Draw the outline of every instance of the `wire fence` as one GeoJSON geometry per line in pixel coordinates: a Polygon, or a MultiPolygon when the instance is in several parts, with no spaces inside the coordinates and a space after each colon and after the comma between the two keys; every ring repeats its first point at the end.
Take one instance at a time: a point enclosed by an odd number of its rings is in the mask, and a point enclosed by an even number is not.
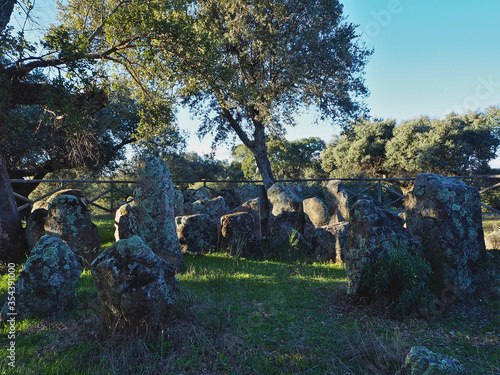
{"type": "MultiPolygon", "coordinates": [[[[83,191],[87,196],[90,205],[107,213],[113,213],[124,201],[133,196],[134,186],[137,182],[133,180],[92,180],[58,179],[36,180],[12,179],[11,184],[36,184],[43,187],[35,197],[30,198],[14,192],[18,205],[18,211],[26,210],[38,202],[42,201],[59,191],[66,189],[78,189],[83,191]]],[[[287,184],[288,183],[316,186],[317,192],[322,189],[325,182],[332,181],[342,181],[344,190],[351,196],[369,195],[386,207],[395,207],[403,205],[404,195],[404,190],[409,190],[416,178],[331,178],[327,179],[282,179],[275,182],[287,184]]],[[[453,177],[467,182],[472,185],[477,186],[482,197],[500,187],[500,175],[482,175],[480,176],[457,176],[453,177]]],[[[261,180],[194,180],[187,181],[175,180],[173,185],[184,186],[195,184],[213,190],[217,190],[210,186],[236,186],[244,184],[262,184],[261,180]]],[[[481,203],[484,208],[496,214],[500,214],[500,211],[485,203],[481,203]]]]}

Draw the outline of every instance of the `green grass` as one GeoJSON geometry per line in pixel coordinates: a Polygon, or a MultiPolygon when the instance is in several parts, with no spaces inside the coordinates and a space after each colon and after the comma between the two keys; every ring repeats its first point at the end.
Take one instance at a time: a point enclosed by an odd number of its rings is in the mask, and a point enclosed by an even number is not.
{"type": "MultiPolygon", "coordinates": [[[[83,273],[77,285],[74,308],[65,315],[48,319],[28,319],[17,322],[16,353],[16,368],[9,373],[28,374],[296,374],[394,374],[400,367],[409,348],[414,345],[424,345],[437,352],[454,356],[464,364],[469,374],[496,374],[500,369],[500,334],[499,301],[479,302],[467,308],[446,313],[430,322],[413,316],[404,320],[393,319],[380,308],[350,304],[345,295],[347,279],[343,266],[327,263],[311,263],[269,260],[236,259],[224,254],[214,253],[202,257],[185,255],[186,273],[178,276],[181,292],[175,312],[163,336],[153,343],[134,338],[126,340],[99,339],[100,309],[97,294],[89,270],[83,273]]],[[[111,241],[112,227],[109,220],[96,223],[109,237],[102,237],[103,249],[111,241]]],[[[7,275],[0,274],[0,302],[6,299],[7,275]]],[[[0,329],[0,347],[3,351],[8,345],[8,326],[0,329]]],[[[7,360],[2,352],[0,356],[0,372],[7,370],[7,360]]]]}

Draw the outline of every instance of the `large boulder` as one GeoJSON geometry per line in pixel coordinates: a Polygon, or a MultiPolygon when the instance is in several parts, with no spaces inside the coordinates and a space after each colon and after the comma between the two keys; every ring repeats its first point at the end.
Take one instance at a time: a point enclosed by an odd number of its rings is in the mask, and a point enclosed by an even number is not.
{"type": "Polygon", "coordinates": [[[316,227],[320,227],[329,223],[329,214],[328,209],[325,203],[319,198],[314,196],[303,200],[303,208],[306,220],[311,223],[316,227]]]}
{"type": "Polygon", "coordinates": [[[346,189],[343,186],[342,181],[338,180],[331,180],[326,182],[323,190],[326,204],[330,213],[334,215],[337,210],[339,211],[343,218],[348,219],[349,217],[349,212],[350,208],[349,203],[349,196],[346,189]]]}
{"type": "Polygon", "coordinates": [[[71,195],[59,195],[53,199],[44,226],[46,235],[58,237],[62,239],[75,253],[80,258],[80,262],[82,266],[88,267],[97,256],[100,249],[98,229],[96,225],[92,223],[92,217],[86,206],[81,199],[71,195]]]}
{"type": "Polygon", "coordinates": [[[95,259],[92,265],[92,273],[95,285],[98,291],[101,307],[102,331],[104,335],[116,333],[135,335],[135,334],[155,336],[160,333],[165,325],[171,317],[179,290],[179,286],[175,276],[175,267],[156,255],[137,235],[129,239],[121,240],[109,247],[95,259]]]}
{"type": "Polygon", "coordinates": [[[232,210],[241,205],[242,201],[238,190],[229,188],[225,188],[218,190],[216,194],[219,196],[223,197],[226,204],[229,210],[232,210]]]}
{"type": "Polygon", "coordinates": [[[219,196],[211,199],[206,199],[198,200],[192,203],[192,214],[198,214],[209,215],[213,218],[218,220],[222,215],[227,214],[229,210],[226,205],[223,197],[219,196]]]}
{"type": "Polygon", "coordinates": [[[283,185],[276,183],[269,188],[267,192],[270,208],[270,216],[271,234],[275,237],[288,230],[296,230],[299,234],[303,232],[305,222],[302,198],[283,185]]]}
{"type": "Polygon", "coordinates": [[[87,209],[89,208],[89,203],[85,193],[80,190],[76,189],[63,189],[53,193],[47,200],[47,204],[49,205],[48,209],[54,200],[58,197],[62,195],[69,195],[73,196],[77,198],[84,204],[87,209]]]}
{"type": "Polygon", "coordinates": [[[235,213],[242,212],[249,213],[252,215],[254,222],[254,229],[257,234],[261,240],[264,239],[263,226],[265,225],[264,220],[268,218],[266,216],[266,212],[263,208],[261,202],[261,198],[254,198],[233,209],[230,213],[235,213]]]}
{"type": "Polygon", "coordinates": [[[229,250],[232,255],[247,257],[254,257],[262,255],[262,247],[261,240],[255,231],[255,224],[252,214],[243,212],[239,212],[222,216],[220,220],[221,232],[221,247],[229,250]]]}
{"type": "Polygon", "coordinates": [[[28,217],[26,224],[25,233],[25,237],[30,251],[32,250],[41,237],[45,235],[45,222],[47,218],[48,214],[48,210],[44,208],[38,208],[33,210],[32,210],[28,217]]]}
{"type": "Polygon", "coordinates": [[[421,248],[420,243],[412,237],[409,232],[404,228],[402,218],[383,209],[379,203],[368,199],[360,199],[351,207],[347,245],[347,250],[344,261],[346,266],[346,271],[349,281],[348,293],[356,300],[365,297],[371,297],[368,287],[366,273],[375,262],[388,256],[393,249],[403,249],[412,254],[420,254],[421,248]]]}
{"type": "Polygon", "coordinates": [[[263,185],[258,185],[246,184],[242,186],[239,188],[238,193],[242,202],[245,202],[251,200],[255,198],[261,198],[263,201],[266,197],[266,193],[265,189],[263,185]]]}
{"type": "Polygon", "coordinates": [[[407,227],[413,235],[421,241],[424,255],[432,267],[431,283],[435,293],[439,293],[450,285],[459,298],[469,296],[483,289],[486,273],[484,269],[484,262],[486,254],[482,224],[482,217],[479,192],[477,188],[467,185],[458,179],[448,178],[434,174],[419,174],[416,178],[413,191],[408,193],[405,199],[407,227]]]}
{"type": "Polygon", "coordinates": [[[72,249],[58,237],[48,236],[43,236],[32,250],[15,284],[15,310],[11,309],[7,301],[3,307],[1,313],[2,320],[6,320],[10,313],[17,313],[16,318],[25,318],[31,316],[45,316],[58,313],[71,308],[74,295],[74,290],[81,273],[81,269],[76,256],[72,249]]]}
{"type": "Polygon", "coordinates": [[[170,172],[167,165],[162,159],[155,157],[149,157],[139,161],[137,169],[137,185],[134,196],[135,200],[124,207],[119,208],[115,224],[117,228],[115,235],[116,240],[129,238],[134,235],[139,235],[146,244],[160,257],[173,264],[178,272],[182,272],[184,263],[176,229],[174,208],[176,199],[170,172]]]}
{"type": "Polygon", "coordinates": [[[424,347],[414,346],[410,350],[400,371],[397,372],[396,375],[465,375],[466,371],[462,364],[454,358],[444,355],[435,353],[424,347]]]}
{"type": "Polygon", "coordinates": [[[215,250],[217,243],[217,223],[208,215],[200,214],[175,217],[176,221],[177,235],[180,243],[181,249],[183,253],[189,252],[190,253],[203,254],[215,250]]]}

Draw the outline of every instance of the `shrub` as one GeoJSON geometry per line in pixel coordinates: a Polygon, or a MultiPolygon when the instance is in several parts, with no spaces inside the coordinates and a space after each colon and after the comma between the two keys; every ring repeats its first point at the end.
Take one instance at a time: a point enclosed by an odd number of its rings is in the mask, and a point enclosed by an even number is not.
{"type": "Polygon", "coordinates": [[[406,314],[416,310],[420,307],[428,305],[433,298],[429,288],[429,277],[432,271],[428,262],[420,256],[401,248],[391,248],[384,257],[378,260],[373,264],[365,266],[364,272],[366,276],[363,282],[363,288],[366,289],[371,296],[382,299],[393,307],[395,312],[399,314],[406,314]]]}

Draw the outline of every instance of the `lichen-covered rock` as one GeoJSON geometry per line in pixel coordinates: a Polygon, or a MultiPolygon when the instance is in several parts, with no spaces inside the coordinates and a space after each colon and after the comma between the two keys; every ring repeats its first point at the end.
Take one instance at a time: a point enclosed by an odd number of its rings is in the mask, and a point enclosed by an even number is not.
{"type": "Polygon", "coordinates": [[[193,211],[193,203],[200,200],[209,200],[210,198],[208,190],[204,187],[197,189],[185,189],[183,192],[184,201],[183,208],[184,215],[189,215],[198,213],[193,211]]]}
{"type": "Polygon", "coordinates": [[[239,193],[238,190],[229,188],[225,188],[218,190],[216,194],[219,196],[223,197],[226,204],[229,210],[232,210],[241,205],[242,201],[239,193]]]}
{"type": "Polygon", "coordinates": [[[278,236],[281,232],[293,229],[299,233],[303,232],[305,221],[303,207],[303,202],[302,198],[281,184],[275,183],[268,189],[267,193],[270,206],[271,236],[278,236]]]}
{"type": "Polygon", "coordinates": [[[130,204],[123,204],[116,210],[114,223],[115,229],[115,241],[119,241],[121,239],[126,239],[140,234],[140,230],[138,227],[138,220],[135,216],[134,211],[130,204]]]}
{"type": "Polygon", "coordinates": [[[17,313],[16,318],[25,318],[31,316],[45,316],[58,313],[71,308],[73,300],[75,287],[81,273],[81,269],[78,263],[75,253],[60,238],[51,236],[43,236],[32,250],[15,284],[15,311],[10,310],[8,302],[2,307],[1,315],[3,320],[8,319],[8,313],[17,313]]]}
{"type": "Polygon", "coordinates": [[[190,253],[203,254],[215,250],[217,243],[217,224],[209,215],[197,214],[196,215],[180,216],[176,218],[177,233],[182,252],[184,253],[188,252],[190,253]]]}
{"type": "Polygon", "coordinates": [[[320,227],[329,223],[329,216],[328,209],[326,205],[322,200],[317,197],[311,197],[303,200],[303,208],[306,220],[311,223],[316,227],[320,227]]]}
{"type": "Polygon", "coordinates": [[[393,249],[403,249],[412,254],[420,254],[421,250],[420,243],[411,236],[404,226],[401,218],[383,209],[379,203],[366,199],[360,199],[353,206],[350,212],[350,216],[347,245],[347,250],[344,261],[346,266],[346,271],[349,281],[348,293],[356,300],[362,297],[370,297],[366,282],[366,272],[372,264],[386,256],[393,249]]]}
{"type": "Polygon", "coordinates": [[[58,191],[54,193],[47,199],[47,203],[50,205],[53,201],[56,198],[62,195],[70,195],[75,197],[79,199],[85,206],[88,210],[89,205],[88,200],[85,194],[81,190],[75,189],[64,189],[58,191]]]}
{"type": "Polygon", "coordinates": [[[465,375],[466,371],[462,364],[454,358],[444,355],[435,353],[424,347],[415,346],[411,348],[409,353],[401,370],[396,373],[398,375],[465,375]]]}
{"type": "Polygon", "coordinates": [[[487,276],[484,269],[485,249],[480,200],[480,195],[477,188],[467,185],[458,179],[448,178],[434,174],[419,174],[415,181],[414,190],[408,193],[405,199],[406,215],[406,224],[412,235],[421,240],[423,252],[432,269],[431,282],[435,292],[439,293],[446,287],[452,285],[455,293],[460,297],[467,297],[481,290],[487,276]]]}
{"type": "Polygon", "coordinates": [[[321,226],[323,227],[315,227],[307,222],[304,233],[304,237],[311,246],[312,258],[319,261],[333,261],[337,263],[342,263],[347,249],[348,223],[343,223],[321,226]]]}
{"type": "Polygon", "coordinates": [[[209,215],[215,219],[219,219],[222,215],[227,214],[229,210],[226,205],[223,197],[219,196],[211,199],[198,200],[192,203],[192,214],[198,214],[209,215]]]}
{"type": "Polygon", "coordinates": [[[494,231],[486,236],[485,239],[485,246],[487,250],[500,250],[500,231],[494,231]]]}
{"type": "Polygon", "coordinates": [[[262,229],[263,225],[263,218],[262,214],[265,213],[261,205],[261,198],[254,198],[233,209],[230,213],[246,212],[251,214],[254,220],[254,229],[257,234],[262,241],[263,238],[263,233],[262,229]]]}
{"type": "Polygon", "coordinates": [[[156,255],[137,235],[129,239],[120,240],[108,248],[96,258],[92,265],[92,273],[101,304],[102,334],[120,333],[133,335],[137,334],[154,336],[159,333],[171,317],[179,290],[179,286],[175,276],[175,267],[156,255]]]}
{"type": "Polygon", "coordinates": [[[329,180],[325,185],[323,190],[325,198],[325,202],[327,206],[329,211],[332,215],[338,210],[341,214],[343,218],[348,219],[349,217],[349,212],[350,208],[349,203],[349,196],[347,192],[343,186],[341,180],[329,180]]]}
{"type": "Polygon", "coordinates": [[[91,215],[87,208],[81,199],[71,195],[59,195],[53,199],[46,219],[44,228],[47,235],[58,237],[62,239],[75,253],[80,260],[81,265],[86,267],[90,265],[97,255],[100,249],[98,229],[96,225],[92,223],[91,215]]]}
{"type": "Polygon", "coordinates": [[[45,233],[45,222],[47,218],[48,214],[48,210],[44,208],[37,208],[39,209],[32,210],[27,220],[26,224],[25,233],[25,237],[28,245],[28,249],[31,251],[35,245],[45,233]]]}
{"type": "Polygon", "coordinates": [[[238,189],[239,196],[240,194],[241,201],[246,202],[255,198],[261,198],[261,200],[265,200],[266,196],[265,190],[263,185],[257,185],[248,184],[241,186],[239,190],[238,189]]]}
{"type": "Polygon", "coordinates": [[[135,200],[129,204],[121,206],[117,215],[115,236],[117,240],[129,238],[133,235],[138,235],[160,257],[173,264],[178,272],[182,272],[184,263],[176,229],[174,208],[176,200],[170,173],[167,165],[162,159],[155,157],[149,157],[139,161],[137,169],[137,185],[134,196],[135,200]]]}
{"type": "Polygon", "coordinates": [[[175,197],[174,212],[175,216],[183,216],[184,214],[184,196],[181,189],[178,188],[174,186],[174,193],[175,197]]]}
{"type": "Polygon", "coordinates": [[[252,214],[243,212],[223,215],[220,220],[221,232],[221,247],[229,250],[232,255],[247,257],[254,257],[262,255],[262,246],[261,241],[254,229],[255,225],[252,214]]]}

